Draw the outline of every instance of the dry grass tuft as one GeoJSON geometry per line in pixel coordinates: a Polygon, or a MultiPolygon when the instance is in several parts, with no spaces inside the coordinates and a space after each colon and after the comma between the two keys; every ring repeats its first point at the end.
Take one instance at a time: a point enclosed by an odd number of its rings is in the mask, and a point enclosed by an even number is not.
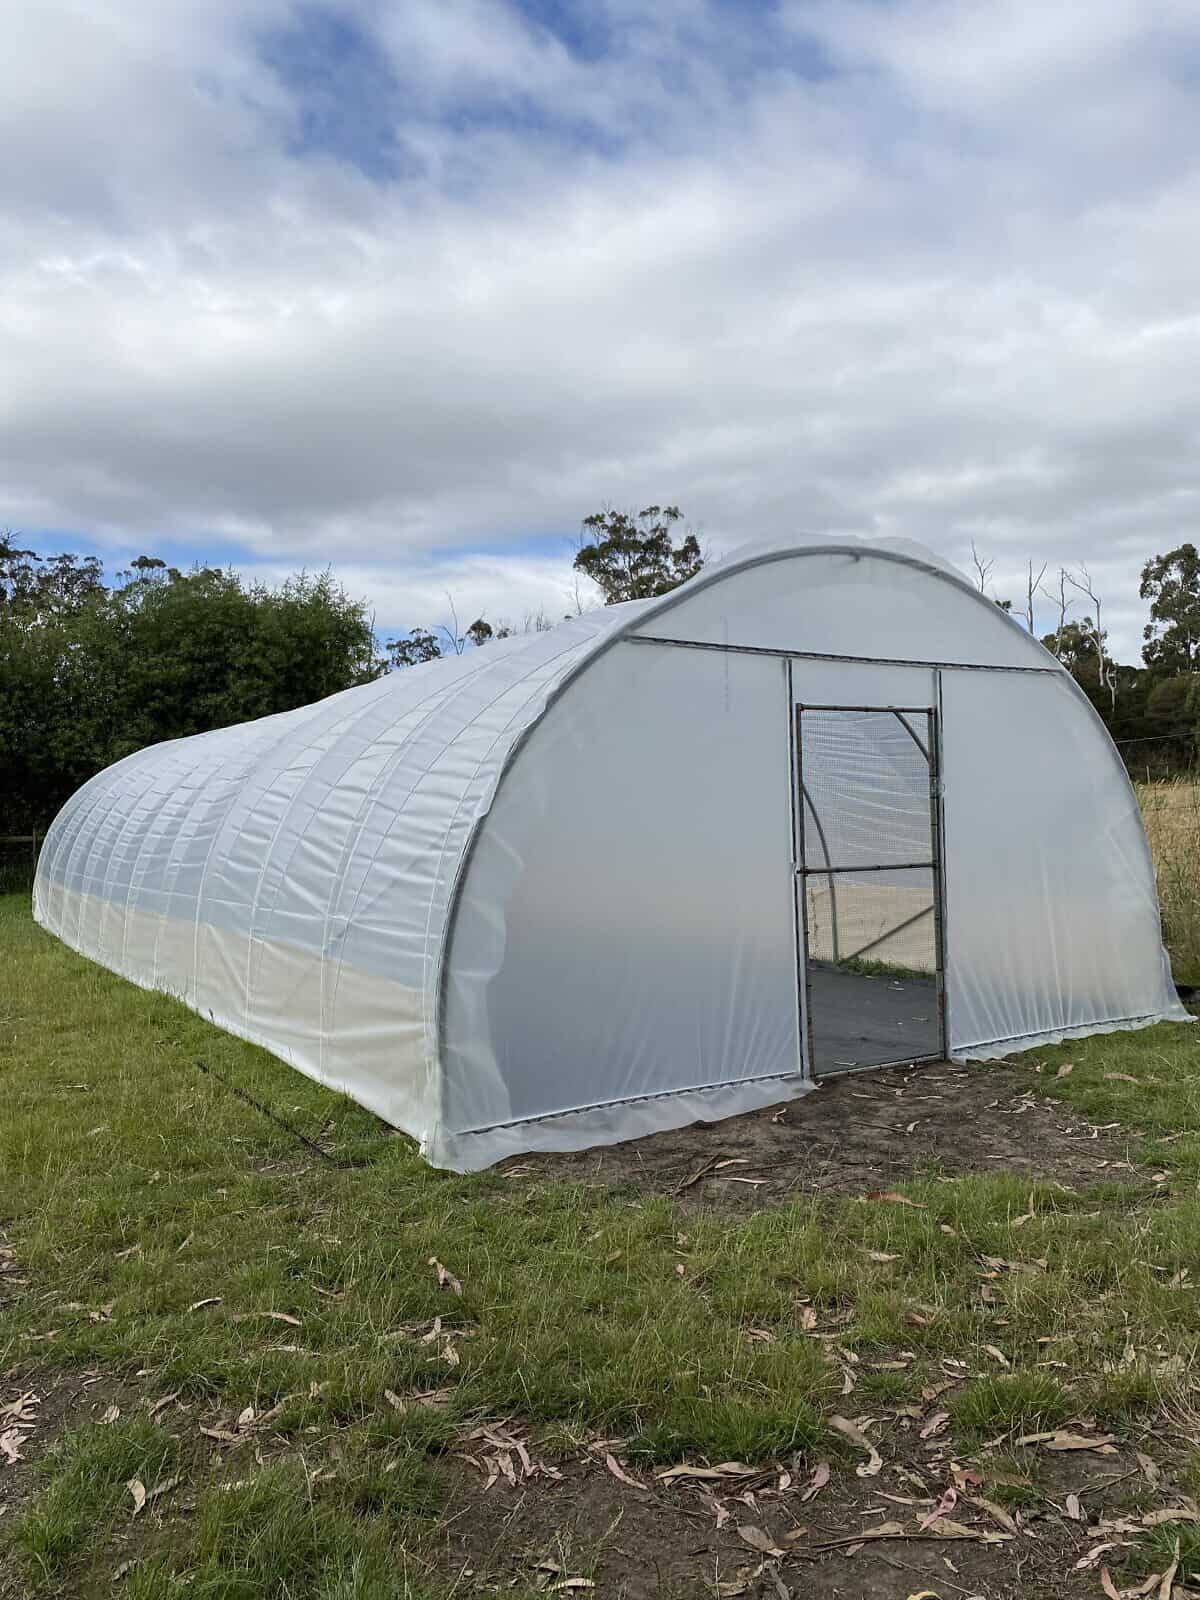
{"type": "Polygon", "coordinates": [[[1200,983],[1200,785],[1187,777],[1136,785],[1156,869],[1165,940],[1177,981],[1200,983]]]}

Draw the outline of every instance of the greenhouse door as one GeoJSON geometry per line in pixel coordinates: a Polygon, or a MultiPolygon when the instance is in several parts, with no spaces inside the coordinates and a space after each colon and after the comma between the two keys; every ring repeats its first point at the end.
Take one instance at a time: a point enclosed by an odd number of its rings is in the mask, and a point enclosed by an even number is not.
{"type": "Polygon", "coordinates": [[[945,1050],[937,717],[932,707],[795,706],[796,885],[807,1053],[810,1074],[818,1078],[855,1069],[941,1057],[945,1050]]]}

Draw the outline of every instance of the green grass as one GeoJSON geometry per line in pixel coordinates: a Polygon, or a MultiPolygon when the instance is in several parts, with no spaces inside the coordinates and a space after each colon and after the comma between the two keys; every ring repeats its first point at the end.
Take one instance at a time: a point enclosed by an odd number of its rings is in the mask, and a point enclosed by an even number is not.
{"type": "Polygon", "coordinates": [[[836,963],[836,970],[864,976],[886,977],[893,980],[933,982],[935,974],[931,971],[869,959],[850,957],[836,963]]]}
{"type": "Polygon", "coordinates": [[[685,1213],[666,1201],[486,1173],[466,1177],[432,1171],[373,1118],[163,998],[146,994],[78,958],[32,926],[24,898],[0,902],[0,1222],[30,1287],[0,1311],[0,1371],[24,1362],[51,1376],[94,1372],[123,1396],[121,1421],[106,1427],[77,1417],[37,1471],[33,1498],[0,1528],[0,1563],[17,1562],[31,1591],[107,1594],[121,1561],[136,1559],[122,1584],[126,1595],[320,1600],[449,1594],[428,1566],[446,1490],[446,1456],[482,1418],[519,1418],[544,1457],[589,1433],[625,1437],[633,1463],[848,1455],[826,1420],[911,1403],[951,1360],[967,1362],[967,1381],[944,1399],[954,1448],[1084,1415],[1124,1427],[1190,1403],[1189,1372],[1200,1351],[1200,1317],[1189,1282],[1200,1282],[1200,1048],[1184,1026],[1088,1040],[1025,1058],[1029,1082],[1095,1122],[1119,1121],[1150,1136],[1136,1169],[1099,1188],[1073,1191],[999,1171],[954,1180],[929,1171],[902,1186],[914,1205],[809,1197],[755,1214],[685,1213]],[[198,1428],[279,1405],[259,1463],[253,1442],[217,1447],[198,1428]],[[336,1161],[322,1161],[230,1092],[213,1073],[245,1087],[324,1144],[336,1161]],[[127,1480],[183,1479],[133,1522],[127,1480]],[[396,1410],[384,1397],[446,1388],[448,1403],[396,1410]],[[460,1361],[420,1337],[439,1315],[460,1361]],[[438,1286],[431,1256],[462,1280],[461,1298],[438,1286]],[[151,1422],[148,1403],[175,1390],[180,1398],[151,1422]],[[841,1393],[851,1356],[858,1387],[841,1393]]]}
{"type": "Polygon", "coordinates": [[[151,1552],[125,1592],[142,1600],[201,1595],[207,1600],[256,1600],[267,1594],[312,1595],[324,1600],[394,1600],[424,1593],[422,1564],[407,1559],[405,1542],[397,1533],[411,1521],[403,1493],[365,1494],[361,1477],[348,1494],[316,1491],[302,1463],[297,1462],[262,1468],[251,1481],[209,1489],[197,1504],[186,1572],[168,1552],[151,1552]]]}
{"type": "Polygon", "coordinates": [[[1056,1427],[1064,1422],[1078,1403],[1064,1385],[1052,1375],[1033,1371],[1020,1371],[981,1378],[963,1387],[949,1402],[952,1419],[964,1433],[980,1440],[1006,1432],[1024,1433],[1056,1427]]]}
{"type": "Polygon", "coordinates": [[[1185,1523],[1158,1528],[1147,1537],[1139,1566],[1147,1570],[1161,1570],[1169,1565],[1177,1552],[1179,1559],[1178,1579],[1182,1583],[1200,1576],[1200,1526],[1185,1523]]]}
{"type": "Polygon", "coordinates": [[[132,1508],[128,1482],[137,1478],[148,1491],[167,1480],[178,1463],[178,1449],[171,1436],[144,1416],[108,1426],[89,1423],[68,1434],[40,1465],[48,1488],[18,1524],[13,1537],[14,1548],[34,1573],[47,1579],[55,1577],[72,1560],[85,1555],[90,1547],[115,1525],[120,1510],[132,1508]]]}

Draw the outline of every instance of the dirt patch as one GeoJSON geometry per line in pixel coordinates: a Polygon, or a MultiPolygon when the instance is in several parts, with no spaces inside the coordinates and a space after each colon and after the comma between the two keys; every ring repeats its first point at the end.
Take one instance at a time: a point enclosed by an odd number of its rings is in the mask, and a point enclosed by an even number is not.
{"type": "Polygon", "coordinates": [[[37,1465],[63,1433],[88,1423],[115,1419],[113,1414],[127,1415],[148,1405],[144,1389],[135,1382],[95,1367],[62,1369],[27,1360],[0,1374],[0,1436],[7,1437],[9,1449],[0,1456],[0,1530],[11,1524],[17,1513],[38,1488],[37,1465]]]}
{"type": "MultiPolygon", "coordinates": [[[[61,1435],[89,1421],[100,1422],[114,1410],[128,1411],[141,1396],[135,1387],[95,1368],[61,1370],[28,1360],[0,1373],[0,1542],[45,1487],[45,1478],[38,1466],[61,1435]]],[[[0,1600],[26,1600],[30,1590],[15,1560],[0,1558],[0,1600]]]]}
{"type": "Polygon", "coordinates": [[[1086,1118],[1030,1090],[1028,1071],[1008,1065],[939,1063],[850,1074],[828,1080],[802,1099],[714,1123],[701,1123],[604,1148],[575,1153],[516,1157],[497,1169],[511,1176],[566,1180],[589,1186],[677,1196],[682,1203],[750,1209],[781,1203],[805,1193],[861,1193],[893,1185],[922,1170],[958,1175],[1007,1170],[1077,1186],[1133,1176],[1142,1139],[1124,1130],[1094,1127],[1086,1118]]]}
{"type": "MultiPolygon", "coordinates": [[[[6,1532],[39,1490],[38,1464],[62,1433],[87,1421],[100,1421],[114,1410],[128,1409],[142,1397],[136,1384],[98,1368],[56,1367],[51,1360],[29,1357],[0,1372],[0,1536],[6,1532]]],[[[5,1233],[0,1229],[0,1309],[6,1310],[32,1298],[30,1281],[5,1233]]],[[[16,1575],[0,1561],[0,1600],[19,1593],[16,1575]]]]}
{"type": "MultiPolygon", "coordinates": [[[[269,1432],[272,1410],[248,1417],[175,1390],[166,1394],[148,1371],[131,1377],[97,1367],[59,1367],[29,1359],[0,1374],[0,1440],[8,1428],[14,1455],[0,1454],[0,1600],[26,1600],[31,1590],[16,1561],[2,1559],[3,1539],[47,1487],[48,1477],[41,1465],[60,1439],[90,1423],[105,1427],[147,1421],[163,1431],[178,1450],[178,1470],[157,1485],[148,1474],[144,1485],[153,1503],[137,1518],[131,1500],[122,1502],[121,1513],[88,1543],[86,1564],[107,1566],[117,1580],[138,1565],[166,1527],[194,1513],[199,1492],[225,1475],[239,1478],[293,1451],[295,1442],[269,1432]]],[[[64,1595],[81,1593],[84,1571],[77,1554],[55,1575],[53,1593],[64,1595]]]]}
{"type": "Polygon", "coordinates": [[[629,1468],[640,1489],[617,1479],[605,1464],[603,1445],[587,1459],[560,1462],[561,1479],[498,1480],[485,1494],[471,1469],[451,1472],[450,1496],[456,1505],[441,1529],[438,1567],[461,1595],[519,1592],[594,1593],[610,1600],[692,1600],[698,1596],[745,1596],[749,1600],[891,1600],[922,1593],[944,1600],[1095,1600],[1102,1563],[1119,1578],[1148,1518],[1179,1510],[1186,1521],[1192,1504],[1172,1483],[1169,1466],[1152,1483],[1130,1443],[1058,1457],[1033,1449],[1013,1457],[982,1457],[964,1464],[913,1439],[901,1460],[891,1455],[878,1475],[865,1480],[844,1466],[807,1501],[814,1470],[799,1460],[725,1482],[665,1483],[645,1469],[629,1468]],[[893,1530],[884,1538],[868,1537],[883,1526],[893,1530]],[[943,1520],[932,1520],[949,1499],[943,1520]]]}

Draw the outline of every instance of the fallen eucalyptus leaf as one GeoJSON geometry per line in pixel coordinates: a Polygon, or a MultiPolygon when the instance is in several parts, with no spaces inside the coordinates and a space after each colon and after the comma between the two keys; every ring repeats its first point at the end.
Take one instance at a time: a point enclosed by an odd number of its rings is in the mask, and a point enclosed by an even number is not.
{"type": "Polygon", "coordinates": [[[1179,1568],[1181,1557],[1181,1541],[1177,1538],[1174,1545],[1173,1557],[1170,1565],[1163,1575],[1157,1600],[1171,1600],[1174,1580],[1179,1568]]]}
{"type": "Polygon", "coordinates": [[[957,1490],[950,1488],[944,1492],[936,1506],[918,1523],[918,1531],[924,1532],[937,1520],[946,1516],[957,1504],[957,1490]]]}
{"type": "Polygon", "coordinates": [[[628,1474],[621,1466],[614,1455],[606,1452],[604,1459],[607,1470],[617,1479],[640,1492],[645,1492],[645,1486],[628,1474]]]}
{"type": "Polygon", "coordinates": [[[776,1545],[767,1533],[761,1527],[751,1524],[738,1525],[737,1532],[742,1541],[760,1553],[777,1559],[784,1557],[785,1551],[776,1545]]]}
{"type": "Polygon", "coordinates": [[[919,1436],[923,1440],[928,1439],[943,1431],[949,1421],[949,1412],[940,1411],[933,1414],[921,1430],[919,1436]]]}
{"type": "Polygon", "coordinates": [[[1073,1569],[1077,1571],[1087,1570],[1095,1566],[1106,1552],[1118,1548],[1118,1544],[1114,1542],[1106,1542],[1095,1546],[1076,1562],[1073,1569]]]}
{"type": "Polygon", "coordinates": [[[868,1454],[868,1461],[856,1467],[856,1474],[861,1477],[878,1475],[883,1465],[882,1458],[874,1445],[866,1435],[850,1420],[834,1414],[829,1420],[830,1426],[868,1454]]]}
{"type": "Polygon", "coordinates": [[[1046,1449],[1057,1452],[1091,1450],[1111,1452],[1116,1437],[1108,1434],[1089,1437],[1060,1430],[1022,1436],[1016,1442],[1019,1447],[1034,1444],[1042,1444],[1046,1449]]]}
{"type": "Polygon", "coordinates": [[[462,1284],[435,1256],[431,1256],[426,1263],[435,1269],[439,1287],[449,1287],[455,1296],[462,1296],[462,1284]]]}
{"type": "Polygon", "coordinates": [[[725,1462],[713,1467],[698,1467],[682,1464],[666,1469],[656,1474],[659,1481],[665,1482],[683,1478],[713,1481],[731,1477],[755,1476],[757,1469],[738,1462],[725,1462]]]}

